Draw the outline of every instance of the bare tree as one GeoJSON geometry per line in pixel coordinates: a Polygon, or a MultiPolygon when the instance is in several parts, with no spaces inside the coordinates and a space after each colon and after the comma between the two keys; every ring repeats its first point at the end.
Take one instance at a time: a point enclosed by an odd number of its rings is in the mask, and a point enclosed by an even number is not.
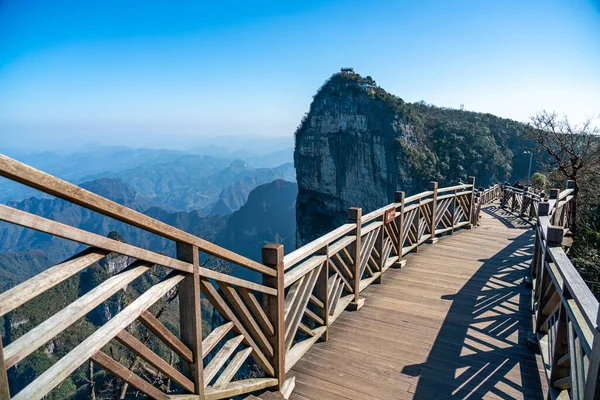
{"type": "MultiPolygon", "coordinates": [[[[600,131],[591,118],[587,120],[582,124],[572,124],[567,117],[559,117],[556,112],[549,112],[544,110],[531,117],[530,132],[531,138],[540,145],[550,158],[549,167],[556,169],[568,179],[575,182],[575,201],[573,205],[573,223],[576,224],[577,211],[577,197],[582,179],[590,172],[600,167],[600,131]]],[[[577,229],[575,224],[571,230],[577,229]]]]}

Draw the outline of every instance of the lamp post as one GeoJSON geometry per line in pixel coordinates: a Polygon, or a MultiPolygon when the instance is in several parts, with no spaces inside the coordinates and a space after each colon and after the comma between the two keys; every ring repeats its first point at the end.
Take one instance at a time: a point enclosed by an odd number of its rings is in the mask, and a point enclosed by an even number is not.
{"type": "Polygon", "coordinates": [[[529,154],[530,158],[529,163],[529,168],[527,178],[527,187],[529,187],[530,183],[531,172],[532,164],[533,152],[531,151],[526,150],[522,153],[525,154],[529,154]]]}

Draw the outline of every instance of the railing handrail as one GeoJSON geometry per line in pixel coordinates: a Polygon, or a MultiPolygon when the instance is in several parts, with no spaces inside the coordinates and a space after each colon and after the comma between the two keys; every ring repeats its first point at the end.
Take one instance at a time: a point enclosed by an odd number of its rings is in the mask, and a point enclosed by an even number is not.
{"type": "Polygon", "coordinates": [[[329,244],[352,231],[356,227],[355,223],[349,223],[343,225],[316,239],[295,250],[287,255],[283,259],[284,265],[286,270],[316,251],[329,244]]]}
{"type": "Polygon", "coordinates": [[[113,253],[131,257],[128,267],[114,274],[36,326],[16,338],[3,349],[0,341],[0,398],[11,398],[6,371],[43,346],[88,313],[158,264],[172,271],[167,277],[152,285],[97,330],[95,334],[82,342],[61,358],[44,373],[36,378],[15,395],[14,399],[38,399],[44,396],[83,363],[90,360],[151,397],[164,399],[166,395],[99,350],[112,339],[122,342],[135,354],[149,362],[160,372],[170,377],[189,392],[220,398],[281,384],[276,375],[277,354],[269,340],[281,334],[277,327],[283,316],[274,311],[283,297],[278,281],[283,282],[283,270],[257,262],[60,179],[0,154],[0,175],[77,205],[175,242],[177,253],[174,257],[122,242],[5,205],[0,205],[0,220],[91,247],[0,294],[0,316],[5,315],[113,253]],[[136,318],[187,363],[195,366],[184,376],[125,331],[136,318]],[[175,287],[179,287],[180,340],[146,310],[175,287]],[[234,342],[248,347],[236,355],[236,361],[218,376],[222,364],[217,360],[206,365],[206,375],[201,360],[232,328],[239,334],[234,342]],[[200,265],[200,251],[257,272],[263,276],[263,283],[258,283],[200,265]],[[202,322],[200,312],[200,292],[229,323],[212,330],[207,340],[207,350],[202,349],[202,322]],[[231,388],[228,384],[250,354],[268,377],[237,380],[231,388]],[[208,384],[219,376],[213,385],[208,384]]]}
{"type": "Polygon", "coordinates": [[[38,170],[32,167],[1,154],[0,155],[0,176],[20,183],[109,217],[171,240],[197,246],[201,251],[233,263],[270,276],[276,276],[276,272],[262,264],[160,221],[75,185],[38,170]]]}
{"type": "MultiPolygon", "coordinates": [[[[0,154],[0,175],[176,242],[177,256],[173,258],[87,232],[7,206],[0,206],[0,219],[93,246],[45,272],[48,279],[40,288],[34,288],[42,279],[41,274],[0,295],[0,314],[7,313],[112,252],[126,255],[136,259],[128,268],[100,284],[97,292],[91,291],[72,303],[73,307],[86,303],[89,309],[125,286],[156,263],[175,269],[169,276],[153,286],[98,331],[107,334],[101,339],[97,333],[83,342],[16,396],[39,398],[58,383],[57,377],[64,378],[88,358],[150,396],[161,396],[161,392],[125,374],[119,375],[117,362],[99,349],[114,338],[123,341],[131,340],[123,330],[137,318],[189,364],[201,364],[179,382],[188,392],[220,398],[274,386],[281,390],[286,383],[286,373],[318,339],[327,340],[328,328],[345,308],[359,309],[364,301],[359,294],[372,283],[380,282],[384,272],[393,265],[402,267],[404,254],[417,250],[421,244],[437,242],[439,236],[477,225],[482,205],[499,198],[502,192],[512,200],[511,210],[520,205],[520,213],[537,220],[536,258],[543,258],[542,266],[556,272],[555,281],[562,282],[560,298],[573,319],[575,314],[582,316],[573,326],[580,336],[584,350],[600,349],[600,340],[596,343],[598,303],[562,249],[555,244],[557,232],[563,233],[570,225],[570,206],[574,193],[573,187],[552,194],[553,199],[540,209],[541,197],[533,192],[496,184],[484,189],[475,187],[473,177],[468,183],[440,188],[433,181],[431,189],[408,197],[398,191],[394,201],[363,216],[361,208],[350,209],[348,222],[284,256],[282,244],[263,247],[263,264],[259,263],[4,156],[0,154]],[[180,289],[181,340],[173,335],[146,311],[149,307],[176,284],[180,289]],[[199,250],[260,273],[263,279],[262,285],[199,266],[199,250]],[[200,296],[201,292],[225,320],[225,325],[216,327],[203,342],[200,315],[200,296]],[[240,367],[250,353],[268,377],[238,381],[230,390],[227,385],[236,373],[231,365],[240,367]],[[222,340],[229,340],[234,348],[228,356],[216,357],[204,368],[202,358],[222,340]],[[234,356],[237,360],[223,370],[224,363],[241,342],[248,347],[234,356]],[[238,337],[225,339],[232,329],[238,337]],[[309,318],[313,323],[302,323],[303,318],[309,318]],[[208,386],[217,375],[219,380],[208,386]]],[[[8,358],[0,356],[0,374],[29,354],[36,349],[23,350],[29,336],[36,336],[35,347],[39,347],[56,335],[62,321],[68,324],[88,308],[82,308],[77,315],[69,316],[66,308],[34,329],[6,347],[8,358]],[[44,326],[51,326],[51,330],[41,335],[44,326]]],[[[7,394],[0,375],[0,395],[7,394]]],[[[155,360],[167,372],[170,368],[155,360]]]]}
{"type": "MultiPolygon", "coordinates": [[[[550,392],[549,397],[561,399],[563,392],[567,392],[569,398],[584,399],[593,399],[600,394],[598,386],[598,369],[600,365],[600,333],[598,329],[600,305],[583,278],[569,259],[562,246],[563,235],[570,230],[572,220],[570,204],[573,200],[573,182],[567,181],[567,188],[559,193],[555,188],[551,192],[551,201],[536,203],[536,239],[533,259],[531,265],[531,274],[534,292],[535,336],[543,359],[550,392]]],[[[505,187],[505,193],[511,189],[505,187]]]]}
{"type": "MultiPolygon", "coordinates": [[[[286,271],[324,247],[332,243],[351,232],[356,227],[356,223],[347,223],[306,244],[290,253],[284,257],[284,263],[286,271]]],[[[383,216],[385,212],[393,208],[397,209],[402,205],[397,202],[392,202],[369,213],[362,216],[360,219],[361,225],[366,225],[374,220],[383,216]]],[[[403,204],[406,205],[415,201],[420,200],[433,195],[434,191],[424,191],[405,198],[403,204]]],[[[437,189],[437,193],[455,190],[473,188],[473,184],[461,184],[437,189]]],[[[466,192],[452,194],[448,196],[466,195],[466,192]]]]}

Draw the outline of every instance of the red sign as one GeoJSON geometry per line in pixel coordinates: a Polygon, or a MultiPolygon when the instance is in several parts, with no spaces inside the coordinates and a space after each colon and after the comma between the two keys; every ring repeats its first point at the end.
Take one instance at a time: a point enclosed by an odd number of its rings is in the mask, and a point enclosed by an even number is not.
{"type": "Polygon", "coordinates": [[[384,224],[388,224],[393,221],[396,215],[396,211],[395,208],[391,208],[391,209],[385,211],[384,218],[384,224]]]}

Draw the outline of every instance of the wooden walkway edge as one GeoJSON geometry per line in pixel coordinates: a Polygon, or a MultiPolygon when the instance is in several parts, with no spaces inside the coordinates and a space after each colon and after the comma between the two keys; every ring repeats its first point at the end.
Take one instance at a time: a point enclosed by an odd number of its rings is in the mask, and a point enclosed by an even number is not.
{"type": "Polygon", "coordinates": [[[419,252],[407,255],[405,268],[387,271],[381,284],[374,284],[362,292],[366,300],[363,308],[358,311],[344,311],[330,328],[328,341],[316,343],[289,372],[289,377],[295,377],[296,385],[292,399],[338,399],[517,398],[542,398],[547,390],[540,357],[528,347],[527,334],[532,331],[532,292],[522,282],[528,274],[534,246],[534,231],[530,225],[492,204],[483,208],[480,226],[441,238],[438,243],[420,248],[419,252]]]}

